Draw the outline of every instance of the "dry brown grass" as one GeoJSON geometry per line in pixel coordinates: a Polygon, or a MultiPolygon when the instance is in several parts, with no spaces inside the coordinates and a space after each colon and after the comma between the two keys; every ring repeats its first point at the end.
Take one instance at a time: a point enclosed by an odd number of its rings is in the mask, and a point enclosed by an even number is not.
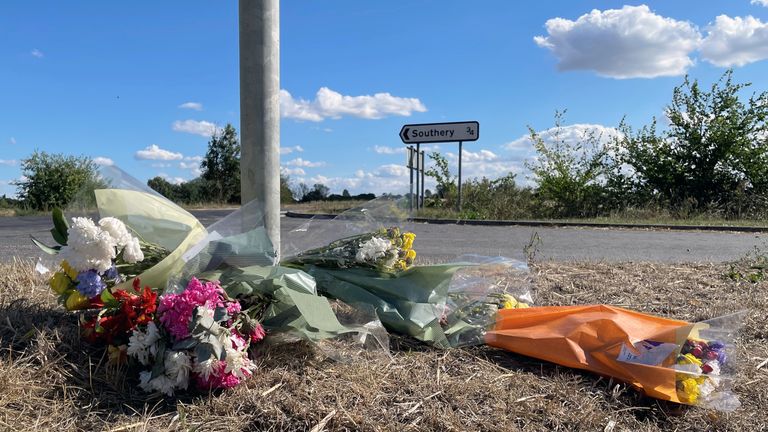
{"type": "Polygon", "coordinates": [[[368,202],[364,200],[344,200],[342,201],[316,201],[304,203],[281,204],[281,209],[284,210],[302,213],[337,214],[341,213],[352,208],[361,206],[368,202]]]}
{"type": "Polygon", "coordinates": [[[768,393],[766,367],[757,368],[768,355],[767,283],[736,282],[721,276],[726,269],[712,265],[605,264],[601,263],[545,263],[534,266],[537,304],[608,303],[675,318],[699,320],[745,308],[751,310],[739,343],[743,365],[735,388],[744,406],[731,415],[646,399],[622,383],[485,347],[438,352],[402,339],[393,340],[393,359],[370,355],[348,363],[332,362],[309,347],[299,344],[264,349],[259,358],[260,368],[252,379],[236,390],[210,395],[185,395],[178,399],[150,397],[136,390],[131,375],[107,368],[101,351],[79,340],[76,315],[63,313],[47,290],[32,274],[29,262],[0,265],[0,430],[310,430],[319,425],[327,430],[484,430],[567,431],[765,430],[768,426],[768,414],[764,408],[768,393]]]}

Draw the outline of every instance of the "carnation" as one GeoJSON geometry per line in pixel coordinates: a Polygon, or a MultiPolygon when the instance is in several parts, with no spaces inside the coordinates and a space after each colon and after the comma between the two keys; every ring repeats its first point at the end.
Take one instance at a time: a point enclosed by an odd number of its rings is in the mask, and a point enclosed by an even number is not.
{"type": "Polygon", "coordinates": [[[224,306],[224,302],[221,298],[223,291],[217,282],[202,282],[195,278],[192,278],[187,287],[181,294],[168,294],[161,297],[158,312],[162,324],[177,341],[182,340],[190,336],[189,324],[191,321],[194,309],[199,306],[204,306],[211,309],[224,306]]]}
{"type": "Polygon", "coordinates": [[[96,226],[91,219],[83,217],[74,217],[68,231],[68,244],[62,247],[60,254],[63,260],[67,261],[71,267],[78,271],[85,271],[94,269],[100,273],[107,271],[112,265],[112,261],[116,256],[115,241],[109,233],[96,226]]]}
{"type": "Polygon", "coordinates": [[[144,255],[141,249],[139,240],[135,237],[130,237],[125,246],[123,250],[123,260],[127,263],[131,264],[145,260],[144,259],[144,255]]]}
{"type": "Polygon", "coordinates": [[[361,262],[371,262],[385,256],[386,252],[390,250],[392,246],[392,244],[390,240],[378,237],[374,237],[369,240],[360,244],[359,249],[356,255],[356,261],[361,262]]]}
{"type": "Polygon", "coordinates": [[[132,237],[129,233],[124,223],[118,219],[113,217],[104,217],[99,222],[99,226],[113,238],[117,247],[122,248],[130,241],[132,237]]]}
{"type": "Polygon", "coordinates": [[[145,332],[139,328],[135,329],[129,338],[129,342],[127,350],[127,354],[135,358],[143,365],[148,365],[150,361],[150,356],[156,355],[158,347],[157,344],[160,338],[159,332],[154,322],[149,322],[145,332]]]}

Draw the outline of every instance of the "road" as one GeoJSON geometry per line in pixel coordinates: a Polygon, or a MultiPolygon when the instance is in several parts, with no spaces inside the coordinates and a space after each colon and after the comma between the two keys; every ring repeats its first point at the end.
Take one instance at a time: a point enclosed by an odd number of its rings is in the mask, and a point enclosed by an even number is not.
{"type": "MultiPolygon", "coordinates": [[[[523,250],[530,241],[533,233],[537,233],[541,240],[537,254],[537,258],[562,261],[579,260],[682,262],[725,262],[740,258],[757,246],[765,250],[768,234],[719,232],[630,229],[560,228],[538,227],[448,225],[420,224],[407,225],[416,235],[416,248],[420,258],[427,262],[444,262],[466,253],[494,256],[503,256],[520,259],[524,257],[523,250]]],[[[52,225],[48,216],[30,216],[26,217],[0,217],[0,263],[15,258],[36,258],[40,253],[29,239],[30,235],[53,244],[48,231],[52,225]]],[[[283,217],[281,221],[284,244],[302,236],[294,231],[308,220],[283,217]]],[[[228,214],[230,210],[205,210],[192,212],[206,226],[228,214]]],[[[325,227],[332,222],[321,220],[312,220],[311,227],[325,227]]],[[[347,235],[343,231],[339,236],[347,235]]]]}

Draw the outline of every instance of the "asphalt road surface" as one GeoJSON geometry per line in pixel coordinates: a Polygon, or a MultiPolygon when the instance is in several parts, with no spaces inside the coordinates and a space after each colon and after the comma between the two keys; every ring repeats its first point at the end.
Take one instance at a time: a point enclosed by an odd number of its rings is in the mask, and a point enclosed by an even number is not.
{"type": "MultiPolygon", "coordinates": [[[[416,248],[420,258],[428,262],[445,262],[467,253],[494,256],[503,256],[520,259],[524,257],[524,248],[530,241],[533,234],[537,233],[541,241],[538,247],[537,258],[565,261],[578,260],[682,262],[723,262],[738,259],[756,247],[768,250],[768,233],[747,233],[630,229],[522,227],[507,226],[432,225],[419,223],[407,225],[416,235],[416,248]]],[[[51,227],[50,217],[46,216],[31,216],[27,217],[0,217],[0,263],[15,258],[36,258],[40,253],[30,240],[30,235],[53,244],[48,231],[51,227]]],[[[309,220],[283,217],[281,221],[284,243],[297,236],[293,231],[309,220]]],[[[206,227],[227,214],[230,210],[205,210],[192,212],[206,227]]],[[[332,222],[321,220],[312,220],[312,226],[321,226],[332,222]]]]}

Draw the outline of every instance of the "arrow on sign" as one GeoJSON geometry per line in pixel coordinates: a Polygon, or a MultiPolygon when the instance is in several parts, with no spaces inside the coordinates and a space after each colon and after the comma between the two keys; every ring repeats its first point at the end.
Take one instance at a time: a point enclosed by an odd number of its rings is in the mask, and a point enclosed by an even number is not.
{"type": "Polygon", "coordinates": [[[403,141],[407,141],[408,137],[408,133],[410,129],[406,127],[401,130],[400,136],[403,141]]]}

